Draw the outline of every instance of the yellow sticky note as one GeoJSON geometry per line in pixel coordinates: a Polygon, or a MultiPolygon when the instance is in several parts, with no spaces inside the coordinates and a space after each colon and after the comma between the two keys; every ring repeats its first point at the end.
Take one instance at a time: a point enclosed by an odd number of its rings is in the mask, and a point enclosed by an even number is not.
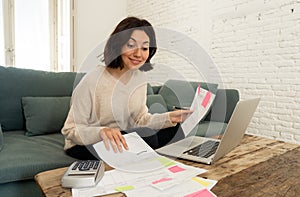
{"type": "Polygon", "coordinates": [[[163,165],[167,167],[173,165],[174,165],[177,163],[165,157],[160,157],[156,159],[163,165]]]}
{"type": "Polygon", "coordinates": [[[210,182],[206,181],[202,179],[200,179],[196,177],[195,177],[191,179],[197,182],[207,188],[208,187],[210,186],[210,182]]]}
{"type": "Polygon", "coordinates": [[[125,191],[126,191],[134,189],[134,186],[119,186],[121,187],[116,187],[115,190],[120,192],[125,191]]]}

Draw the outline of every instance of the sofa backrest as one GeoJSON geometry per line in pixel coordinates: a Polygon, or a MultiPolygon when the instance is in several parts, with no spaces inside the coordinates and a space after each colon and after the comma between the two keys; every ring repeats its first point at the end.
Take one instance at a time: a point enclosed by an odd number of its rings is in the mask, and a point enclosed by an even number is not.
{"type": "Polygon", "coordinates": [[[158,93],[163,97],[167,105],[167,107],[168,111],[173,110],[173,106],[182,107],[190,107],[194,98],[195,92],[199,84],[200,84],[201,88],[203,88],[210,91],[214,94],[216,94],[218,84],[209,83],[203,82],[192,82],[181,80],[169,80],[165,82],[165,83],[160,89],[158,93]]]}
{"type": "Polygon", "coordinates": [[[162,113],[166,111],[172,111],[174,105],[180,107],[186,107],[190,106],[193,100],[195,92],[197,88],[199,83],[202,89],[203,88],[210,91],[216,95],[215,99],[208,113],[204,118],[204,121],[210,121],[223,122],[228,123],[229,120],[236,105],[239,100],[239,94],[238,90],[234,89],[219,89],[217,84],[203,82],[195,82],[179,80],[169,80],[161,86],[153,86],[153,90],[149,90],[149,84],[148,87],[147,104],[150,113],[162,113]]]}
{"type": "MultiPolygon", "coordinates": [[[[73,90],[85,73],[65,72],[51,72],[0,66],[0,122],[3,131],[18,130],[25,130],[25,120],[22,105],[22,97],[60,97],[71,96],[73,90]]],[[[156,86],[151,88],[148,84],[148,92],[147,105],[152,106],[151,110],[152,114],[156,112],[160,113],[172,110],[173,105],[177,105],[182,107],[190,105],[193,99],[194,93],[199,83],[199,82],[190,82],[178,80],[169,80],[162,87],[156,86]]],[[[222,122],[228,122],[234,108],[239,98],[238,90],[217,90],[217,84],[200,82],[201,87],[210,91],[216,94],[216,97],[212,107],[211,112],[207,115],[206,120],[212,120],[222,122]]]]}
{"type": "Polygon", "coordinates": [[[6,67],[0,66],[0,122],[3,131],[18,130],[24,130],[25,128],[24,117],[22,109],[22,97],[29,96],[55,97],[64,96],[71,96],[74,86],[79,82],[83,75],[72,72],[50,72],[27,69],[23,69],[10,67],[6,67]]]}

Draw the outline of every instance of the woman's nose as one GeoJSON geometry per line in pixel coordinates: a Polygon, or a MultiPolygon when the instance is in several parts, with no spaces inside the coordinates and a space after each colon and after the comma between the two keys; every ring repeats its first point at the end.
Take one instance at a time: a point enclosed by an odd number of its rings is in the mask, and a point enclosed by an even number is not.
{"type": "Polygon", "coordinates": [[[141,56],[141,48],[136,48],[134,52],[134,56],[139,57],[141,56]]]}

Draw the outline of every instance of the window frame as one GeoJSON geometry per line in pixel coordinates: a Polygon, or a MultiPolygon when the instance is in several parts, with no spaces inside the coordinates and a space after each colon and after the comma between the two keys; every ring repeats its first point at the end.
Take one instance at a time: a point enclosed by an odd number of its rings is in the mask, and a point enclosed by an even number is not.
{"type": "Polygon", "coordinates": [[[4,28],[3,26],[4,40],[4,49],[5,55],[4,53],[5,61],[5,65],[8,66],[14,66],[15,53],[14,52],[15,45],[14,40],[15,42],[14,36],[15,38],[14,21],[14,0],[2,0],[3,8],[3,22],[4,28]]]}
{"type": "MultiPolygon", "coordinates": [[[[14,0],[2,0],[3,12],[4,48],[5,66],[15,67],[15,21],[15,17],[14,0]]],[[[48,0],[49,4],[49,9],[50,43],[50,66],[49,71],[58,71],[58,57],[59,59],[58,48],[59,47],[58,38],[59,34],[58,29],[59,22],[58,7],[61,0],[48,0]]],[[[70,71],[74,71],[75,67],[74,56],[74,23],[74,0],[69,0],[70,4],[70,24],[69,28],[70,34],[69,40],[70,46],[68,46],[70,51],[70,56],[65,58],[69,58],[69,66],[66,70],[70,71]]]]}

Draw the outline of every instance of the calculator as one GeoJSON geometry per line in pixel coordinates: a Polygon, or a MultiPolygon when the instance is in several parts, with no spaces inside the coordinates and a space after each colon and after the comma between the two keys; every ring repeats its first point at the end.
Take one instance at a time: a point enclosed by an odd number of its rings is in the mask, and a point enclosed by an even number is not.
{"type": "Polygon", "coordinates": [[[78,188],[95,186],[102,178],[104,175],[105,168],[104,163],[102,160],[80,160],[72,163],[64,174],[61,181],[62,187],[71,188],[78,188]]]}

